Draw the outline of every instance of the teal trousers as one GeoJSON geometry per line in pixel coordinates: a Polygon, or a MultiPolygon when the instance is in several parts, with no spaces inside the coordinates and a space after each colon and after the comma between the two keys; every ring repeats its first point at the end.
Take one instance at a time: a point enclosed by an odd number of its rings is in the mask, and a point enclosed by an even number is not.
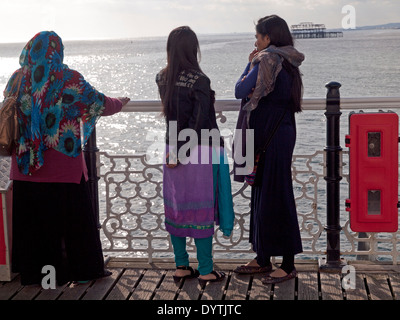
{"type": "MultiPolygon", "coordinates": [[[[225,152],[219,152],[219,162],[218,160],[218,153],[213,149],[212,158],[213,156],[213,181],[214,199],[216,199],[216,192],[218,189],[218,200],[220,228],[224,235],[229,236],[231,233],[233,226],[234,218],[233,205],[231,191],[229,167],[225,152]]],[[[198,269],[201,275],[206,275],[213,271],[212,246],[213,236],[206,238],[200,238],[194,239],[197,251],[198,269]]],[[[171,234],[171,240],[174,252],[176,266],[189,266],[189,256],[186,250],[186,237],[178,237],[171,234]]]]}
{"type": "MultiPolygon", "coordinates": [[[[201,275],[207,275],[213,271],[212,246],[213,237],[194,239],[196,247],[198,264],[198,269],[201,275]]],[[[176,266],[189,266],[189,256],[186,249],[186,237],[177,237],[171,234],[171,239],[175,256],[175,260],[176,266]]]]}

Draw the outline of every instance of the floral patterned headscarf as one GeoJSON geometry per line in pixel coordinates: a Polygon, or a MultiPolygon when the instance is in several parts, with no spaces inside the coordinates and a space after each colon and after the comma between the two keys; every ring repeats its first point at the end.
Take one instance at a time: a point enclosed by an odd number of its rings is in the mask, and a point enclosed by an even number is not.
{"type": "Polygon", "coordinates": [[[18,117],[20,136],[16,149],[17,163],[20,171],[24,174],[31,174],[40,168],[44,163],[43,154],[45,150],[52,148],[68,156],[75,157],[79,155],[82,149],[81,134],[81,124],[83,129],[83,144],[85,144],[90,136],[97,121],[104,109],[104,95],[95,90],[90,84],[86,82],[80,73],[63,64],[64,48],[61,38],[54,32],[43,31],[37,34],[26,44],[20,56],[20,69],[13,74],[4,92],[5,96],[9,94],[13,83],[18,73],[22,72],[23,76],[19,93],[19,99],[18,117]]]}

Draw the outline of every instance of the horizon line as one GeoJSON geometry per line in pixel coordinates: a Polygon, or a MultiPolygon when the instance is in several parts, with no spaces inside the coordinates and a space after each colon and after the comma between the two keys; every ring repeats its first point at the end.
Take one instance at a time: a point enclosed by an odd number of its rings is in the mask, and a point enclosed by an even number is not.
{"type": "MultiPolygon", "coordinates": [[[[86,38],[80,38],[82,39],[76,38],[74,39],[66,37],[67,38],[62,38],[63,42],[82,41],[121,41],[125,40],[126,41],[144,39],[159,38],[163,38],[168,37],[168,34],[164,35],[151,35],[137,36],[118,38],[100,38],[96,37],[88,39],[86,38]]],[[[327,28],[326,31],[333,30],[341,30],[345,32],[348,31],[357,31],[358,29],[370,27],[372,28],[382,26],[393,24],[400,24],[400,22],[391,22],[387,23],[374,25],[357,26],[356,29],[350,29],[350,30],[342,28],[327,28]]],[[[223,32],[201,33],[202,32],[197,33],[198,36],[217,35],[223,35],[246,34],[250,34],[253,32],[247,31],[241,32],[223,32]]],[[[30,40],[22,41],[11,41],[13,42],[8,41],[2,42],[0,39],[0,44],[14,44],[25,43],[30,40]]],[[[387,28],[395,30],[398,28],[387,28]]]]}

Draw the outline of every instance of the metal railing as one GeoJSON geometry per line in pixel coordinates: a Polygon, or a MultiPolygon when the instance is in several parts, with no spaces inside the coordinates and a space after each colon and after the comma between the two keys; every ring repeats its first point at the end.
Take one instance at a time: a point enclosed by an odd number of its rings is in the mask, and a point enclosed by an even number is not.
{"type": "MultiPolygon", "coordinates": [[[[342,98],[340,100],[340,109],[345,110],[372,109],[387,109],[394,108],[392,109],[400,108],[400,97],[359,97],[342,98]]],[[[160,112],[162,107],[160,100],[137,100],[135,101],[130,101],[127,105],[123,107],[122,112],[160,112]]],[[[326,104],[326,98],[304,98],[302,104],[302,109],[306,111],[319,110],[325,110],[326,104]]],[[[238,111],[240,107],[240,101],[232,99],[226,100],[216,100],[215,107],[216,112],[238,111]]]]}
{"type": "MultiPolygon", "coordinates": [[[[347,151],[342,150],[339,140],[341,110],[390,109],[400,108],[400,98],[340,98],[339,91],[340,84],[330,82],[326,99],[303,99],[303,110],[326,110],[327,142],[325,150],[317,150],[307,155],[294,154],[293,158],[292,171],[298,215],[304,252],[296,257],[307,259],[321,259],[320,267],[325,269],[340,267],[344,256],[348,259],[372,257],[397,264],[400,256],[400,232],[392,233],[368,233],[360,235],[350,230],[348,214],[345,210],[345,199],[348,195],[347,151]],[[335,141],[334,146],[328,141],[335,141]]],[[[125,155],[111,155],[106,152],[98,152],[93,140],[85,149],[90,164],[89,154],[96,153],[97,165],[97,175],[91,178],[94,185],[98,179],[100,191],[104,198],[100,197],[103,206],[99,215],[100,220],[105,253],[110,255],[134,257],[146,257],[150,262],[154,258],[173,258],[172,247],[163,223],[162,178],[162,164],[150,164],[146,159],[146,154],[125,155]]],[[[213,253],[215,258],[247,258],[253,255],[248,239],[250,212],[250,188],[246,185],[232,182],[235,216],[235,225],[231,238],[225,238],[217,230],[214,236],[213,253]]],[[[161,112],[161,101],[132,101],[123,108],[122,112],[161,112]]],[[[236,100],[218,100],[215,105],[217,118],[223,124],[226,120],[225,112],[238,111],[240,102],[236,100]]],[[[194,243],[191,239],[188,243],[188,251],[193,254],[195,250],[194,243]]],[[[94,190],[95,198],[98,191],[94,190]]]]}
{"type": "MultiPolygon", "coordinates": [[[[336,145],[330,145],[329,140],[332,133],[337,141],[340,129],[341,110],[392,109],[400,109],[400,97],[364,98],[340,98],[338,85],[330,82],[326,99],[303,99],[303,111],[325,110],[327,137],[326,149],[311,150],[310,154],[293,154],[292,174],[304,252],[296,258],[313,259],[322,259],[321,267],[334,268],[341,265],[343,259],[372,258],[397,264],[400,258],[400,231],[393,233],[371,233],[359,234],[351,230],[347,212],[345,210],[345,199],[348,195],[348,152],[341,149],[340,142],[336,145]],[[337,194],[332,198],[340,198],[339,202],[330,200],[332,187],[337,194]]],[[[173,259],[172,246],[164,226],[162,190],[162,164],[149,163],[145,154],[120,154],[112,155],[97,148],[95,131],[84,149],[92,192],[92,198],[98,219],[105,254],[114,256],[137,257],[145,257],[151,262],[153,258],[173,259]]],[[[235,216],[235,225],[231,237],[225,239],[219,231],[215,231],[213,249],[214,257],[223,259],[246,258],[253,256],[248,238],[250,215],[250,187],[232,181],[235,216]]],[[[159,113],[161,109],[161,101],[132,101],[123,108],[122,112],[152,112],[159,113]]],[[[237,100],[217,100],[215,106],[218,120],[223,124],[227,119],[226,112],[238,111],[241,103],[237,100]]],[[[188,243],[188,253],[193,254],[195,250],[195,244],[191,239],[188,243]]],[[[3,157],[1,163],[4,179],[8,159],[3,157]]],[[[305,135],[299,134],[298,141],[305,135]]]]}

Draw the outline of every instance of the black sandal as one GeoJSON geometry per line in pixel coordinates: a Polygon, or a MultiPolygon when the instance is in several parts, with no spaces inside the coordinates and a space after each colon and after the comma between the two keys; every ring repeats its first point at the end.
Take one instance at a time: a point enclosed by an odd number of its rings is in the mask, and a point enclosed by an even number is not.
{"type": "Polygon", "coordinates": [[[214,279],[209,279],[209,280],[198,278],[199,284],[203,287],[208,282],[217,282],[222,281],[225,277],[225,273],[221,271],[219,271],[219,273],[215,271],[210,272],[217,277],[214,279]]]}
{"type": "Polygon", "coordinates": [[[184,276],[175,276],[174,274],[173,278],[175,282],[179,282],[183,279],[188,279],[197,278],[200,274],[198,270],[196,268],[195,271],[192,267],[188,266],[180,266],[175,269],[184,270],[188,270],[192,273],[191,274],[184,276]]]}

